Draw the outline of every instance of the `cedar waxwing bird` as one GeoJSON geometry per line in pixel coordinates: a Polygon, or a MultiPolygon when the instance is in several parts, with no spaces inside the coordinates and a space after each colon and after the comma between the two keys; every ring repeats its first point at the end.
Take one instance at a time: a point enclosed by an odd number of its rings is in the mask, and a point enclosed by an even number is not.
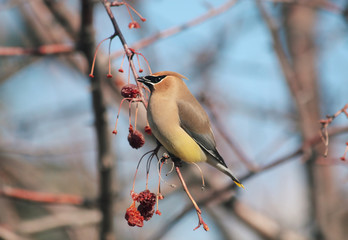
{"type": "Polygon", "coordinates": [[[236,185],[240,187],[244,187],[228,168],[223,159],[217,150],[214,136],[211,127],[209,117],[203,108],[194,96],[190,92],[183,80],[187,78],[177,73],[168,71],[161,71],[148,76],[140,77],[136,80],[143,83],[150,89],[151,93],[148,104],[147,113],[148,122],[155,137],[169,153],[177,158],[189,163],[204,162],[208,163],[227,175],[232,178],[236,185]]]}

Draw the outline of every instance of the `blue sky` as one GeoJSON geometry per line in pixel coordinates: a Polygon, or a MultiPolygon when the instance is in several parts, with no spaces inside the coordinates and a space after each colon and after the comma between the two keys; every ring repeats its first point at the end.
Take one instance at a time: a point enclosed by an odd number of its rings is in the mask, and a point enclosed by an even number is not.
{"type": "MultiPolygon", "coordinates": [[[[194,55],[205,49],[209,50],[222,35],[225,39],[224,49],[212,63],[214,67],[210,74],[213,79],[206,93],[218,101],[221,106],[221,113],[228,127],[226,131],[233,136],[249,158],[260,165],[292,151],[298,146],[299,136],[295,124],[281,114],[291,114],[291,98],[274,51],[269,33],[256,8],[253,1],[240,1],[227,12],[169,38],[161,40],[141,51],[145,54],[154,72],[166,70],[177,71],[190,79],[187,83],[192,92],[199,93],[203,84],[192,67],[195,61],[194,55]],[[278,114],[269,114],[271,110],[278,114]]],[[[62,60],[54,57],[43,57],[15,74],[0,85],[0,132],[9,149],[19,146],[28,146],[33,149],[49,151],[72,144],[82,145],[85,164],[95,172],[95,153],[93,119],[88,76],[83,76],[62,60]],[[68,115],[62,116],[62,112],[68,115]]],[[[251,206],[292,229],[302,231],[306,220],[303,214],[307,206],[302,163],[297,159],[258,176],[244,184],[248,190],[242,192],[240,198],[251,206]]],[[[317,36],[319,49],[317,62],[323,105],[324,114],[334,112],[348,102],[348,70],[347,25],[340,16],[320,10],[318,16],[317,36]]],[[[206,4],[201,1],[181,1],[147,0],[136,9],[148,20],[141,24],[143,30],[128,29],[129,17],[127,11],[122,7],[114,9],[115,15],[129,44],[164,29],[184,23],[208,11],[206,4]]],[[[149,146],[137,151],[130,148],[126,140],[127,132],[127,112],[120,118],[119,135],[111,136],[113,149],[118,159],[117,175],[121,177],[126,185],[123,195],[127,196],[137,161],[144,151],[149,150],[149,146]]],[[[193,232],[197,220],[194,212],[187,215],[164,239],[212,239],[216,239],[217,230],[213,226],[208,234],[201,229],[193,232]]],[[[184,194],[171,197],[163,201],[163,215],[149,222],[141,229],[131,228],[128,233],[133,236],[138,236],[148,232],[178,210],[171,211],[171,204],[187,200],[184,194]]],[[[103,8],[100,3],[95,12],[96,39],[99,41],[112,34],[113,29],[103,8]]],[[[239,176],[247,170],[236,160],[217,134],[217,144],[226,154],[227,163],[239,176]]],[[[110,128],[112,130],[119,105],[108,101],[110,128]]],[[[117,217],[117,228],[122,229],[127,227],[121,212],[117,217]]],[[[247,236],[244,227],[233,228],[235,236],[247,236]]],[[[112,51],[117,51],[122,47],[116,38],[112,45],[112,51]]],[[[213,6],[219,6],[226,1],[206,1],[213,6]]],[[[120,65],[120,59],[113,61],[114,74],[120,65]]],[[[0,19],[10,20],[11,15],[0,16],[0,19]]],[[[102,48],[106,53],[108,44],[104,42],[102,48]]],[[[336,122],[344,124],[344,119],[340,118],[336,122]]],[[[143,181],[139,180],[138,186],[141,190],[143,181]]],[[[235,223],[236,219],[229,219],[231,225],[235,223]]],[[[247,239],[258,239],[253,234],[247,239]]],[[[221,180],[227,184],[229,179],[221,180]]]]}

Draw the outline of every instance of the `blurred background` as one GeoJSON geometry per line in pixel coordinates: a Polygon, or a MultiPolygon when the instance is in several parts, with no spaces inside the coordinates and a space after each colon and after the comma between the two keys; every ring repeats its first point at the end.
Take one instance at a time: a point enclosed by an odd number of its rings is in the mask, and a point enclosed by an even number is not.
{"type": "MultiPolygon", "coordinates": [[[[169,164],[163,168],[161,190],[165,198],[158,203],[162,216],[156,215],[141,228],[129,226],[123,216],[132,202],[130,194],[137,165],[141,156],[156,146],[154,139],[144,133],[145,145],[136,151],[128,144],[128,102],[122,108],[116,135],[112,134],[122,96],[119,91],[129,78],[134,83],[133,74],[129,73],[127,58],[123,65],[124,73],[118,72],[122,61],[123,49],[117,36],[111,43],[111,64],[113,77],[108,79],[108,41],[102,44],[99,51],[93,80],[88,77],[97,43],[113,34],[114,29],[102,2],[89,0],[0,0],[0,239],[78,240],[83,239],[256,239],[323,239],[344,240],[348,233],[348,174],[347,161],[340,160],[344,155],[348,138],[348,118],[341,112],[327,128],[330,135],[327,149],[319,137],[320,127],[319,120],[334,114],[348,104],[348,3],[344,0],[278,0],[246,1],[208,0],[190,1],[148,0],[126,1],[148,21],[143,22],[132,12],[133,18],[141,25],[140,29],[129,29],[128,24],[132,21],[125,6],[111,8],[128,45],[146,56],[153,72],[168,70],[177,72],[189,78],[187,85],[205,108],[211,118],[218,148],[230,169],[241,178],[246,189],[236,189],[228,178],[211,167],[200,164],[206,183],[205,191],[201,191],[201,175],[195,166],[183,165],[182,172],[189,188],[202,210],[202,214],[211,231],[206,232],[201,228],[193,231],[197,223],[196,213],[169,164]]],[[[146,158],[140,165],[134,190],[139,193],[146,188],[146,158]]],[[[153,160],[149,175],[149,189],[156,193],[158,181],[157,164],[153,160]]],[[[143,130],[146,123],[146,111],[140,103],[136,128],[143,130]]],[[[142,75],[149,74],[145,62],[141,60],[142,75]]],[[[133,126],[135,109],[133,103],[132,118],[133,126]]]]}

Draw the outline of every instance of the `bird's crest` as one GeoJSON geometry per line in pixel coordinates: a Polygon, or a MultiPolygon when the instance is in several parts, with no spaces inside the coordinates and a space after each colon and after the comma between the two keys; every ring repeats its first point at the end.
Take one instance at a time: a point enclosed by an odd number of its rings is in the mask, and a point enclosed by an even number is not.
{"type": "Polygon", "coordinates": [[[164,76],[162,75],[169,76],[174,76],[179,78],[188,80],[188,78],[178,73],[170,71],[160,71],[162,72],[158,72],[151,75],[154,76],[164,76]]]}

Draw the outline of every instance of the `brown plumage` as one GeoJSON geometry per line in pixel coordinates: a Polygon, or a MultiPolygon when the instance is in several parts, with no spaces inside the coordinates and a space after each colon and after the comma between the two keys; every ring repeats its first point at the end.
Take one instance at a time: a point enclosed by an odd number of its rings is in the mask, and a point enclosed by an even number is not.
{"type": "Polygon", "coordinates": [[[186,162],[206,162],[213,166],[232,178],[232,179],[238,186],[243,187],[243,186],[227,167],[223,159],[216,148],[216,144],[208,116],[195,97],[191,93],[182,79],[188,79],[178,73],[167,71],[161,71],[145,77],[138,78],[138,80],[148,86],[151,92],[147,112],[148,120],[154,136],[166,149],[170,154],[186,162]]]}

